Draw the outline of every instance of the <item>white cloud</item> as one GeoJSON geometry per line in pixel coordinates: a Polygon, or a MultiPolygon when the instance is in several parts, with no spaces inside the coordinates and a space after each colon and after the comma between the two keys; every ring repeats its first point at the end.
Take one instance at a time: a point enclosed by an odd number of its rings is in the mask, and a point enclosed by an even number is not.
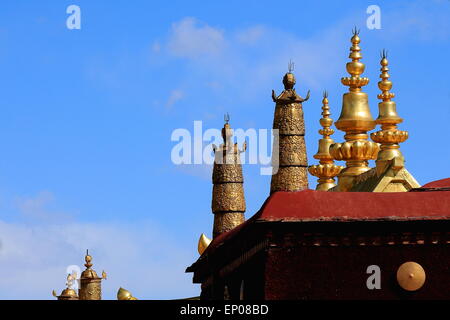
{"type": "Polygon", "coordinates": [[[170,41],[168,43],[169,52],[176,56],[197,59],[203,56],[212,56],[220,54],[223,50],[225,46],[224,36],[222,31],[205,24],[202,24],[194,18],[189,17],[173,24],[170,37],[170,41]]]}
{"type": "Polygon", "coordinates": [[[162,48],[172,56],[188,59],[194,71],[187,74],[189,81],[183,80],[188,83],[203,83],[214,84],[214,88],[220,88],[227,92],[234,89],[248,97],[258,94],[260,90],[267,90],[262,84],[272,83],[275,78],[281,80],[290,59],[296,62],[296,73],[302,88],[306,91],[305,86],[318,89],[324,81],[335,78],[338,68],[342,69],[342,62],[338,59],[346,56],[345,46],[349,41],[350,29],[331,27],[323,32],[306,38],[299,37],[295,34],[260,25],[254,26],[228,33],[206,24],[201,24],[193,18],[185,18],[173,24],[172,28],[166,40],[162,42],[162,48]],[[192,80],[197,77],[201,77],[200,81],[192,80]],[[335,54],[342,51],[340,55],[335,54]]]}
{"type": "Polygon", "coordinates": [[[411,2],[409,6],[403,6],[400,10],[384,11],[381,12],[382,29],[386,29],[390,31],[382,35],[391,39],[400,39],[405,40],[405,37],[422,41],[447,41],[450,34],[450,21],[449,17],[450,9],[450,5],[449,1],[438,1],[433,4],[421,1],[411,2]]]}
{"type": "Polygon", "coordinates": [[[93,257],[94,268],[99,275],[105,269],[109,279],[103,282],[103,299],[114,299],[119,287],[127,288],[136,296],[142,299],[165,299],[182,298],[199,294],[199,288],[191,282],[192,275],[184,273],[186,267],[196,259],[189,254],[190,249],[178,244],[153,224],[146,221],[128,225],[120,223],[75,223],[56,225],[34,226],[0,221],[0,274],[9,276],[0,276],[0,299],[52,299],[51,292],[54,288],[59,294],[64,287],[67,267],[71,265],[79,265],[82,271],[85,251],[88,247],[93,257]]]}
{"type": "Polygon", "coordinates": [[[55,198],[53,193],[48,191],[40,191],[36,196],[30,197],[17,197],[15,200],[15,204],[21,216],[20,217],[27,221],[40,222],[55,222],[70,221],[73,217],[69,213],[58,210],[52,208],[55,198]]]}
{"type": "Polygon", "coordinates": [[[236,39],[241,43],[249,45],[253,45],[257,43],[260,39],[261,40],[263,36],[265,31],[265,27],[263,26],[257,25],[259,26],[253,26],[249,28],[243,30],[236,33],[236,39]]]}
{"type": "Polygon", "coordinates": [[[159,42],[154,42],[151,48],[153,49],[151,50],[155,53],[159,53],[161,49],[161,46],[159,42]]]}
{"type": "Polygon", "coordinates": [[[177,165],[175,168],[181,172],[201,179],[207,181],[211,180],[213,165],[212,165],[204,163],[202,164],[187,164],[177,165]]]}
{"type": "Polygon", "coordinates": [[[173,105],[184,97],[184,93],[183,91],[179,89],[175,89],[170,92],[169,97],[167,100],[166,104],[166,108],[169,109],[173,107],[173,105]]]}
{"type": "Polygon", "coordinates": [[[51,192],[45,191],[32,198],[21,198],[17,202],[17,207],[22,213],[32,217],[24,222],[7,222],[0,219],[0,275],[0,299],[53,299],[51,293],[54,288],[59,294],[65,285],[67,266],[77,265],[83,270],[85,249],[89,249],[94,259],[94,268],[99,275],[105,269],[109,279],[103,282],[103,299],[116,299],[116,294],[119,287],[127,288],[137,297],[143,299],[172,299],[199,295],[199,289],[197,285],[192,284],[192,274],[185,274],[185,270],[197,257],[195,250],[195,239],[190,243],[181,241],[171,234],[171,230],[166,230],[152,221],[137,221],[133,223],[114,222],[94,223],[75,221],[60,221],[56,219],[47,219],[54,214],[47,212],[54,202],[55,197],[51,192]]]}

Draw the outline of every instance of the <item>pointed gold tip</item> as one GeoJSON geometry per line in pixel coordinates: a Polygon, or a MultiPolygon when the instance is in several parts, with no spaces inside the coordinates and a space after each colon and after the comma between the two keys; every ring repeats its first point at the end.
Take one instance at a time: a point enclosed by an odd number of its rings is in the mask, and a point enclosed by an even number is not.
{"type": "Polygon", "coordinates": [[[202,255],[211,242],[211,239],[208,238],[202,233],[199,239],[198,244],[198,252],[201,256],[202,255]]]}
{"type": "Polygon", "coordinates": [[[57,297],[57,294],[54,289],[52,292],[52,295],[55,297],[57,297]]]}
{"type": "Polygon", "coordinates": [[[107,279],[107,275],[105,271],[102,271],[102,279],[106,280],[107,279]]]}

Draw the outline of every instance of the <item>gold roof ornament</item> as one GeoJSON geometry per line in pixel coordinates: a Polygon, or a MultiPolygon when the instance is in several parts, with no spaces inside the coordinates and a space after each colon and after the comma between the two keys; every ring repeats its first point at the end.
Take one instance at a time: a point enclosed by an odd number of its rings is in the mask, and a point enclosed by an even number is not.
{"type": "Polygon", "coordinates": [[[232,140],[233,136],[233,131],[230,126],[229,122],[230,118],[226,113],[224,126],[222,130],[222,135],[224,143],[218,147],[213,144],[213,149],[215,156],[212,179],[213,184],[212,205],[212,211],[214,215],[213,237],[230,230],[234,228],[245,221],[244,213],[246,208],[244,193],[242,167],[240,159],[240,154],[246,150],[246,144],[245,142],[241,151],[236,143],[235,145],[232,140]]]}
{"type": "Polygon", "coordinates": [[[322,107],[322,118],[319,120],[322,127],[319,132],[323,137],[319,141],[319,147],[318,151],[314,156],[314,158],[319,160],[319,165],[313,165],[308,168],[310,174],[319,178],[316,190],[326,191],[335,186],[335,182],[334,177],[338,175],[343,168],[343,167],[335,164],[333,158],[329,152],[329,146],[335,142],[329,137],[335,132],[331,127],[333,121],[330,117],[330,108],[328,104],[328,94],[325,90],[323,94],[322,107]]]}
{"type": "Polygon", "coordinates": [[[79,298],[75,290],[73,289],[72,288],[74,281],[76,281],[77,276],[76,272],[71,273],[73,274],[68,274],[67,278],[66,287],[67,285],[66,289],[64,289],[58,297],[54,289],[51,294],[59,300],[79,300],[79,298]]]}
{"type": "MultiPolygon", "coordinates": [[[[392,159],[399,158],[397,162],[400,164],[404,162],[404,158],[399,149],[400,148],[399,144],[407,140],[409,132],[398,130],[396,126],[404,120],[398,116],[396,109],[396,102],[391,100],[396,95],[390,91],[392,87],[392,83],[389,79],[387,53],[384,49],[381,54],[381,70],[380,80],[378,83],[378,87],[382,92],[377,97],[382,101],[378,103],[379,111],[379,115],[375,122],[381,126],[381,130],[373,133],[371,135],[372,140],[381,144],[379,153],[376,161],[377,173],[380,174],[384,172],[387,165],[389,165],[392,159]]],[[[399,165],[397,169],[402,168],[399,165]]]]}
{"type": "Polygon", "coordinates": [[[138,300],[137,298],[133,297],[133,295],[127,290],[121,287],[120,287],[117,294],[117,300],[138,300]]]}
{"type": "Polygon", "coordinates": [[[309,90],[305,99],[296,93],[295,88],[296,80],[293,71],[294,64],[291,61],[288,66],[288,71],[283,78],[284,89],[280,95],[276,96],[275,91],[272,89],[272,99],[276,103],[275,108],[273,125],[273,129],[278,131],[278,135],[275,134],[273,145],[273,155],[272,159],[273,173],[271,181],[271,188],[270,193],[281,191],[296,191],[308,188],[307,161],[306,147],[304,138],[305,132],[304,116],[303,112],[302,103],[308,100],[311,92],[309,90]]]}
{"type": "Polygon", "coordinates": [[[103,270],[101,279],[94,270],[90,268],[93,266],[92,261],[92,256],[90,256],[87,249],[85,259],[85,265],[86,269],[82,272],[80,280],[79,299],[82,300],[101,300],[101,281],[106,278],[106,274],[103,270]]]}
{"type": "Polygon", "coordinates": [[[211,238],[210,240],[206,235],[202,233],[199,239],[198,244],[198,252],[201,256],[203,253],[207,248],[211,242],[211,238]]]}
{"type": "Polygon", "coordinates": [[[370,112],[367,94],[361,91],[361,88],[369,83],[369,79],[361,76],[365,69],[365,65],[360,61],[362,58],[360,43],[359,31],[355,27],[351,41],[352,44],[349,57],[353,60],[347,63],[346,68],[350,76],[341,79],[341,83],[349,87],[349,91],[343,95],[343,103],[341,113],[339,118],[335,124],[336,128],[346,133],[344,137],[346,142],[333,144],[330,148],[330,153],[335,160],[342,160],[346,161],[346,167],[338,176],[338,182],[337,191],[350,191],[355,177],[369,170],[368,164],[368,160],[375,160],[379,149],[378,144],[368,140],[368,136],[367,131],[374,129],[375,123],[370,112]]]}

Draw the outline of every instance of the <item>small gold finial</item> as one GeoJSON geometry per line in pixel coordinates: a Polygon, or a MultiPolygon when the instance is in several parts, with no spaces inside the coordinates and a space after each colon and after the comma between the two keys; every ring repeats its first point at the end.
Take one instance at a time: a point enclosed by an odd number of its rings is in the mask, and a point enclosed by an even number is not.
{"type": "Polygon", "coordinates": [[[131,292],[121,287],[120,287],[117,294],[117,300],[138,300],[138,299],[132,296],[131,292]]]}
{"type": "Polygon", "coordinates": [[[294,69],[295,64],[291,59],[288,64],[288,73],[292,73],[294,69]]]}
{"type": "Polygon", "coordinates": [[[361,87],[366,85],[369,83],[369,79],[365,77],[361,78],[360,75],[364,72],[365,68],[364,63],[360,62],[362,58],[361,49],[359,46],[360,41],[359,32],[356,27],[352,30],[353,34],[351,39],[352,47],[351,45],[349,57],[352,61],[347,63],[346,68],[351,77],[345,77],[341,79],[342,84],[349,86],[349,91],[354,92],[361,92],[361,87]]]}
{"type": "Polygon", "coordinates": [[[88,249],[86,250],[85,263],[86,261],[85,265],[87,269],[89,269],[94,265],[90,262],[92,262],[92,256],[89,255],[89,253],[88,249]]]}
{"type": "Polygon", "coordinates": [[[323,93],[322,108],[322,118],[320,119],[320,123],[323,128],[319,130],[319,134],[323,135],[323,138],[329,138],[334,132],[334,130],[330,127],[333,123],[333,121],[330,117],[331,113],[330,112],[330,108],[328,104],[329,103],[328,98],[328,93],[326,90],[323,93]]]}
{"type": "Polygon", "coordinates": [[[344,137],[345,143],[336,143],[330,146],[330,153],[335,160],[342,160],[346,161],[346,168],[339,175],[338,187],[337,191],[349,191],[353,185],[356,177],[361,174],[369,170],[368,164],[368,160],[375,160],[379,149],[378,144],[368,140],[368,136],[367,131],[371,130],[375,127],[375,123],[370,112],[368,101],[368,95],[360,89],[369,83],[369,79],[359,76],[364,72],[365,66],[360,60],[362,59],[361,49],[359,46],[360,41],[359,32],[355,27],[351,40],[352,44],[349,57],[352,61],[346,64],[346,68],[350,76],[341,79],[342,84],[349,87],[349,91],[343,95],[343,101],[341,113],[339,118],[335,124],[336,128],[346,133],[344,137]]]}
{"type": "Polygon", "coordinates": [[[225,123],[223,128],[222,129],[222,137],[224,142],[223,147],[224,145],[224,150],[229,151],[231,151],[231,149],[233,145],[232,141],[233,135],[233,128],[232,130],[229,123],[230,119],[230,116],[227,112],[224,116],[224,119],[225,123]]]}
{"type": "Polygon", "coordinates": [[[79,300],[79,298],[74,289],[72,289],[73,283],[76,279],[77,278],[77,274],[78,273],[74,272],[72,274],[68,274],[67,277],[66,287],[61,293],[59,297],[55,291],[54,289],[51,294],[59,300],[79,300]]]}
{"type": "Polygon", "coordinates": [[[392,82],[389,80],[390,76],[388,73],[389,69],[388,67],[387,52],[384,48],[380,55],[381,55],[381,59],[380,63],[382,67],[381,67],[380,71],[381,71],[380,77],[382,80],[378,82],[378,86],[382,93],[377,95],[378,99],[380,99],[383,101],[389,101],[396,96],[394,95],[396,94],[389,92],[392,87],[392,82]]]}
{"type": "MultiPolygon", "coordinates": [[[[378,86],[381,92],[377,97],[382,101],[378,103],[379,111],[379,115],[375,122],[377,124],[381,125],[381,130],[373,133],[371,135],[372,140],[381,144],[376,162],[377,168],[377,173],[381,174],[384,170],[389,162],[395,158],[398,158],[403,163],[404,159],[402,154],[399,149],[399,143],[406,141],[408,137],[408,131],[401,131],[397,129],[397,124],[401,123],[404,120],[398,116],[396,109],[396,103],[391,99],[395,97],[395,94],[389,91],[392,89],[392,83],[390,80],[387,55],[387,51],[383,50],[381,53],[381,59],[380,63],[381,67],[380,81],[378,82],[378,86]]],[[[398,166],[398,170],[404,166],[398,166]]]]}
{"type": "Polygon", "coordinates": [[[294,69],[294,63],[291,59],[288,64],[288,71],[285,75],[283,79],[283,85],[284,83],[285,90],[292,90],[294,87],[296,83],[295,75],[292,73],[294,69]]]}
{"type": "Polygon", "coordinates": [[[199,239],[198,244],[198,252],[201,256],[202,255],[211,242],[211,239],[207,238],[205,234],[202,233],[199,239]]]}
{"type": "Polygon", "coordinates": [[[334,164],[333,158],[329,152],[329,147],[334,142],[330,137],[335,131],[331,128],[330,128],[334,121],[330,118],[330,109],[328,103],[328,92],[324,90],[322,104],[322,118],[319,120],[322,127],[319,132],[323,137],[319,141],[319,150],[314,156],[315,159],[319,159],[319,165],[310,166],[308,169],[311,175],[318,177],[318,185],[316,186],[316,190],[326,191],[335,186],[335,182],[334,177],[338,175],[343,168],[344,167],[334,164]]]}

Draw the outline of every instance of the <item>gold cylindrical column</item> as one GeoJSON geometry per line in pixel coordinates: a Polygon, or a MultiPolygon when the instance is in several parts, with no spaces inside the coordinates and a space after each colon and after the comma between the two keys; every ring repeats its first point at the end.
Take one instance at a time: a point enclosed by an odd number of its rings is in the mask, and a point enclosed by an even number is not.
{"type": "Polygon", "coordinates": [[[275,136],[274,143],[274,151],[272,160],[272,164],[274,168],[274,173],[271,180],[271,193],[278,191],[296,191],[308,188],[307,163],[306,147],[304,138],[305,130],[302,102],[307,101],[309,97],[309,91],[306,99],[301,98],[295,91],[294,86],[296,82],[294,74],[292,72],[292,64],[290,64],[288,73],[284,76],[283,81],[285,90],[277,97],[272,90],[272,99],[276,103],[274,116],[273,129],[278,130],[278,136],[275,136]],[[278,152],[276,153],[277,147],[278,145],[278,152]]]}
{"type": "Polygon", "coordinates": [[[102,278],[98,277],[96,271],[90,268],[94,265],[91,263],[92,257],[87,253],[85,257],[85,262],[86,270],[82,272],[80,279],[79,298],[81,300],[101,300],[102,296],[101,283],[102,279],[106,279],[106,275],[103,271],[102,278]]]}
{"type": "Polygon", "coordinates": [[[228,122],[230,118],[226,118],[226,122],[222,131],[222,135],[224,143],[217,148],[214,146],[215,159],[214,163],[212,179],[213,184],[212,201],[212,211],[214,215],[213,237],[230,230],[234,228],[245,221],[244,213],[246,208],[244,193],[242,167],[240,159],[240,153],[244,152],[246,148],[245,143],[243,150],[239,150],[237,144],[232,144],[233,131],[228,122]]]}

